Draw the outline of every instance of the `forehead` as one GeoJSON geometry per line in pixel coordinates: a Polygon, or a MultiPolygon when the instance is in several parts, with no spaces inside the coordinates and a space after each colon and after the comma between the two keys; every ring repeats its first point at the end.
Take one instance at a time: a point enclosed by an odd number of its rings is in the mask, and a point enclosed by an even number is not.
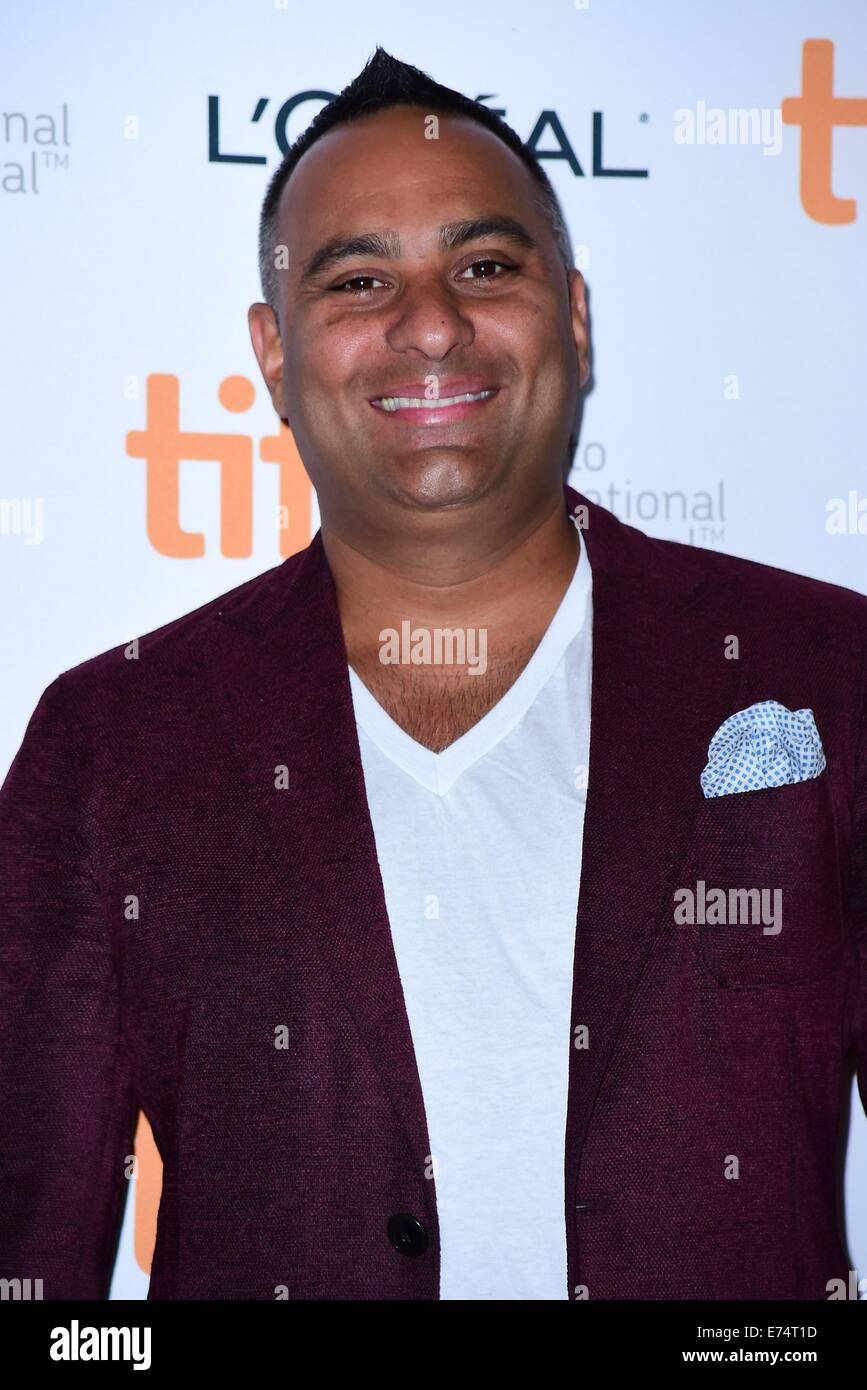
{"type": "Polygon", "coordinates": [[[279,239],[301,256],[332,234],[386,227],[408,231],[470,216],[482,209],[516,216],[529,227],[541,232],[545,223],[537,204],[538,189],[524,163],[495,135],[471,119],[428,112],[421,108],[397,107],[329,131],[301,158],[282,193],[279,212],[279,239]],[[427,138],[432,114],[438,117],[437,139],[427,138]]]}

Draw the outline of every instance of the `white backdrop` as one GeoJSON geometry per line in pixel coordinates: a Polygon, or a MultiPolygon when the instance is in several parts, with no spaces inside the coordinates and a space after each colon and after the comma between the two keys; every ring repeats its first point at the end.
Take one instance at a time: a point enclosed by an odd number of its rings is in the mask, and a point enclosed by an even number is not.
{"type": "MultiPolygon", "coordinates": [[[[548,111],[541,152],[571,146],[574,160],[547,160],[590,291],[595,369],[572,483],[653,534],[691,541],[867,591],[867,515],[864,431],[867,203],[867,5],[861,0],[668,0],[546,0],[426,6],[333,0],[312,8],[295,0],[150,0],[146,6],[6,0],[0,55],[4,304],[0,548],[4,666],[0,776],[5,774],[41,691],[59,672],[194,608],[281,560],[275,522],[278,469],[261,459],[259,441],[277,428],[249,343],[245,310],[260,295],[256,255],[257,217],[268,177],[279,160],[274,121],[284,102],[302,92],[335,93],[358,72],[377,44],[473,97],[485,95],[525,139],[548,111]],[[188,559],[160,553],[145,530],[145,460],[129,453],[127,433],[145,428],[145,382],[154,374],[177,377],[182,430],[253,437],[253,553],[238,559],[220,553],[219,467],[206,459],[181,464],[180,522],[205,536],[204,555],[188,559]],[[810,86],[832,60],[834,96],[857,99],[831,137],[832,168],[811,161],[801,180],[801,126],[781,120],[801,92],[805,53],[810,86]],[[232,375],[248,378],[256,395],[250,410],[232,415],[217,399],[219,384],[232,375]],[[209,99],[219,118],[219,143],[210,154],[259,157],[260,163],[209,157],[209,99]],[[846,501],[848,522],[834,530],[834,498],[846,501]],[[646,176],[605,175],[602,170],[646,170],[646,176]]],[[[850,1252],[862,1278],[867,1276],[867,1124],[854,1094],[846,1180],[850,1252]]],[[[148,1277],[134,1257],[134,1199],[129,1200],[112,1297],[145,1297],[148,1277]]],[[[293,140],[323,103],[320,97],[295,106],[286,130],[293,140]]]]}

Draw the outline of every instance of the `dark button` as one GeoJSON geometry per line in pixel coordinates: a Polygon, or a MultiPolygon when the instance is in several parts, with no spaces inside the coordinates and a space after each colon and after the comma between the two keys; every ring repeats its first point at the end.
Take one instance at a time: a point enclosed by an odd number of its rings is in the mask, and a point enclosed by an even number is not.
{"type": "Polygon", "coordinates": [[[413,1215],[406,1213],[398,1213],[390,1217],[387,1224],[388,1237],[392,1245],[405,1256],[415,1257],[422,1255],[428,1247],[428,1236],[424,1225],[413,1215]]]}

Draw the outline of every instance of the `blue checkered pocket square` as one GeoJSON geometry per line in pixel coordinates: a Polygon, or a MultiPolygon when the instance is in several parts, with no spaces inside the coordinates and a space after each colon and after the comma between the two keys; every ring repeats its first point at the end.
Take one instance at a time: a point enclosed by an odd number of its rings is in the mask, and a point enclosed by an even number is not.
{"type": "Polygon", "coordinates": [[[701,787],[706,798],[806,781],[820,775],[826,766],[826,760],[812,710],[804,708],[792,711],[773,699],[756,703],[726,719],[714,734],[708,749],[708,761],[700,776],[701,787]]]}

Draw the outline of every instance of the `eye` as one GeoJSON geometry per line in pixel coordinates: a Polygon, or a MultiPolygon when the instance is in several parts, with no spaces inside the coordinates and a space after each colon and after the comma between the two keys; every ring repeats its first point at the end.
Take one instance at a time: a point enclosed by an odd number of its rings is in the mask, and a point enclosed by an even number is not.
{"type": "MultiPolygon", "coordinates": [[[[459,278],[463,278],[467,271],[472,271],[478,267],[498,267],[508,274],[516,268],[508,263],[498,261],[492,258],[482,258],[473,262],[464,269],[460,274],[459,278]]],[[[486,275],[482,276],[471,276],[471,280],[479,280],[486,281],[491,279],[502,278],[502,275],[486,275]]]]}
{"type": "Polygon", "coordinates": [[[330,287],[331,292],[339,292],[344,291],[356,297],[361,297],[373,292],[370,290],[364,290],[352,289],[348,287],[360,285],[363,282],[381,285],[385,283],[375,277],[366,275],[356,275],[337,285],[330,287]]]}

